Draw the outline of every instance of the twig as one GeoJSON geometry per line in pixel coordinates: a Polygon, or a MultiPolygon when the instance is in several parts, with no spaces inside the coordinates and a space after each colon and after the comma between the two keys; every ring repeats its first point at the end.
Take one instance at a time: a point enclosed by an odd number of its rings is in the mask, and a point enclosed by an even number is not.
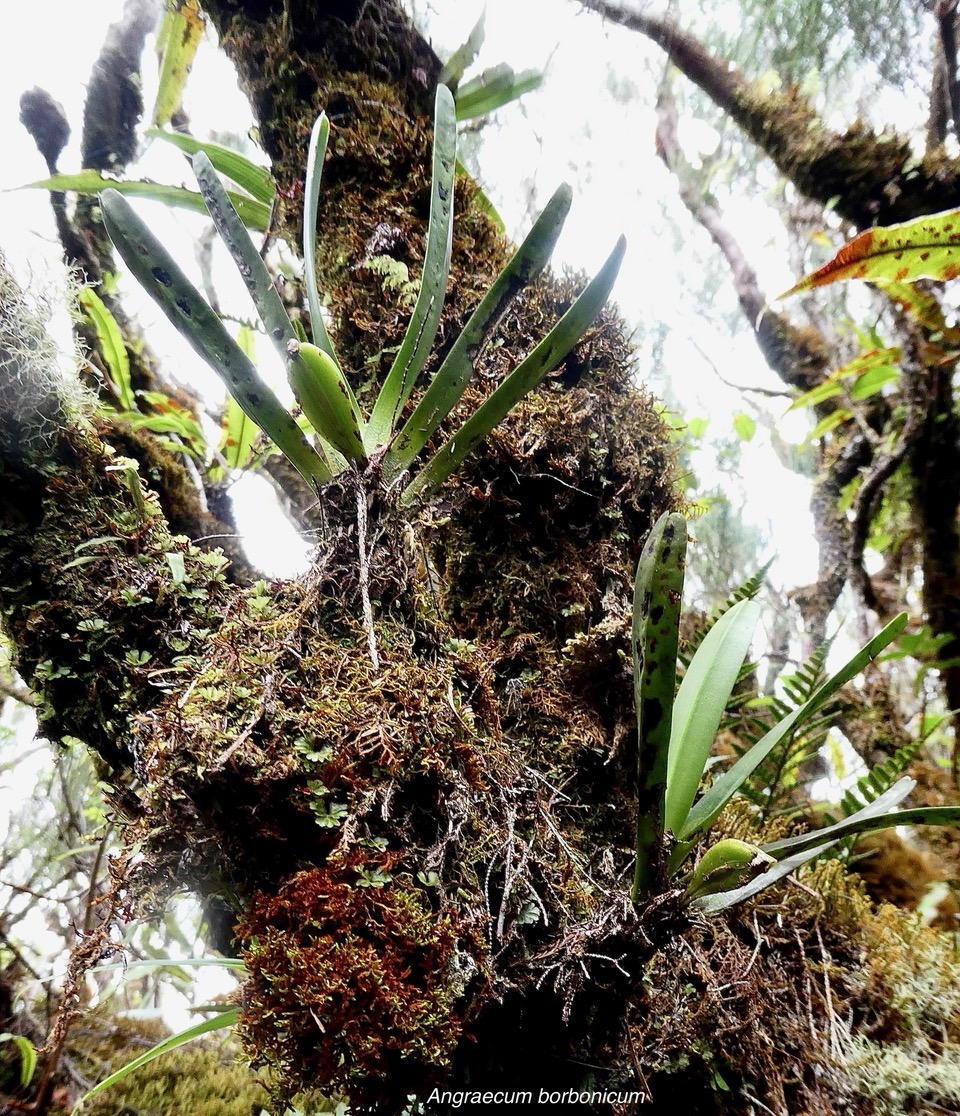
{"type": "Polygon", "coordinates": [[[39,702],[37,695],[26,686],[19,685],[6,675],[0,677],[0,694],[27,706],[35,707],[39,702]]]}

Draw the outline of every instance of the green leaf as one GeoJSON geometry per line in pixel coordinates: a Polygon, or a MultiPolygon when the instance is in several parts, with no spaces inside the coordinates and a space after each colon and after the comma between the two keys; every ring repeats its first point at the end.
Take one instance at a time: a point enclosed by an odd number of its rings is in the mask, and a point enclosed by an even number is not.
{"type": "Polygon", "coordinates": [[[456,172],[458,176],[470,178],[475,194],[476,207],[490,218],[499,234],[504,235],[507,229],[504,222],[493,202],[478,182],[458,159],[456,163],[456,172]]]}
{"type": "Polygon", "coordinates": [[[244,282],[270,338],[282,360],[286,360],[287,346],[290,341],[296,342],[296,336],[273,280],[236,211],[233,207],[208,156],[201,150],[192,156],[192,164],[206,207],[244,282]]]}
{"type": "Polygon", "coordinates": [[[721,616],[704,638],[688,667],[676,696],[670,745],[664,823],[675,835],[681,834],[697,792],[719,724],[748,651],[761,609],[759,601],[741,600],[721,616]]]}
{"type": "Polygon", "coordinates": [[[107,231],[129,268],[179,331],[222,378],[241,407],[277,445],[308,482],[330,479],[330,472],[312,448],[306,443],[295,421],[260,377],[255,367],[228,333],[223,324],[151,231],[119,193],[108,189],[101,197],[101,207],[107,231]]]}
{"type": "Polygon", "coordinates": [[[253,162],[239,152],[214,142],[202,142],[189,135],[157,128],[146,129],[147,137],[159,139],[175,146],[190,157],[198,151],[203,151],[217,170],[250,194],[254,198],[265,205],[272,205],[275,195],[275,186],[269,169],[253,162]]]}
{"type": "Polygon", "coordinates": [[[80,303],[95,329],[109,374],[111,385],[122,410],[136,410],[136,402],[131,382],[129,360],[122,334],[113,315],[91,287],[83,287],[79,296],[80,303]]]}
{"type": "Polygon", "coordinates": [[[676,680],[680,617],[687,538],[686,520],[677,513],[664,513],[652,528],[638,562],[634,588],[631,642],[633,661],[634,696],[638,737],[638,787],[635,870],[631,898],[635,902],[655,885],[664,827],[664,808],[676,680]]]}
{"type": "Polygon", "coordinates": [[[321,113],[313,125],[309,142],[304,199],[303,224],[303,242],[304,276],[314,344],[326,352],[339,366],[339,362],[327,331],[319,299],[315,257],[319,196],[323,165],[329,134],[329,122],[325,113],[321,113]]]}
{"type": "Polygon", "coordinates": [[[741,441],[748,442],[752,440],[756,431],[756,422],[752,417],[743,412],[737,412],[733,417],[733,424],[734,430],[738,437],[741,441]]]}
{"type": "MultiPolygon", "coordinates": [[[[60,174],[25,185],[22,189],[43,189],[51,191],[72,191],[82,194],[101,194],[108,188],[125,195],[142,197],[165,204],[170,207],[191,210],[207,215],[206,207],[200,194],[182,187],[145,181],[112,179],[103,175],[98,171],[87,169],[74,174],[60,174]]],[[[230,200],[247,227],[260,231],[266,230],[270,214],[270,206],[250,197],[230,193],[230,200]]]]}
{"type": "Polygon", "coordinates": [[[539,87],[542,83],[544,74],[540,71],[530,69],[517,73],[508,64],[502,63],[484,70],[481,74],[458,87],[456,97],[456,117],[459,122],[487,114],[539,87]]]}
{"type": "Polygon", "coordinates": [[[866,371],[853,385],[850,390],[850,397],[855,401],[861,401],[879,393],[886,384],[898,381],[900,375],[899,368],[894,365],[887,365],[866,371]]]}
{"type": "MultiPolygon", "coordinates": [[[[852,827],[850,831],[856,832],[868,828],[884,828],[892,823],[886,822],[876,826],[869,826],[869,821],[892,816],[886,811],[907,796],[915,784],[913,780],[904,779],[867,807],[844,822],[786,842],[773,842],[772,845],[780,846],[779,851],[787,851],[787,842],[795,842],[790,856],[780,860],[767,871],[757,876],[739,888],[713,895],[706,895],[694,901],[691,906],[706,914],[716,913],[749,898],[796,871],[800,866],[822,854],[838,842],[846,834],[838,831],[845,827],[852,827]]],[[[762,851],[772,856],[771,845],[763,845],[762,851]]]]}
{"type": "Polygon", "coordinates": [[[174,551],[165,552],[165,558],[171,573],[174,586],[179,586],[183,584],[186,578],[185,563],[184,554],[174,551]]]}
{"type": "Polygon", "coordinates": [[[158,90],[151,118],[155,125],[167,124],[180,106],[186,82],[204,31],[204,23],[198,0],[177,0],[176,4],[167,4],[157,38],[157,47],[160,63],[160,73],[158,90]]]}
{"type": "MultiPolygon", "coordinates": [[[[144,972],[172,967],[177,968],[189,968],[211,967],[231,969],[242,973],[246,971],[243,961],[239,959],[221,957],[207,958],[188,958],[159,957],[97,966],[91,971],[97,973],[121,971],[128,976],[137,976],[144,972]]],[[[84,846],[84,851],[89,852],[89,846],[84,846]]]]}
{"type": "Polygon", "coordinates": [[[118,1082],[137,1069],[162,1055],[177,1049],[198,1038],[213,1031],[235,1027],[239,1017],[239,1008],[232,1007],[165,1039],[125,1065],[89,1090],[81,1099],[73,1110],[72,1116],[77,1116],[84,1103],[118,1082]]]}
{"type": "Polygon", "coordinates": [[[11,1042],[15,1044],[20,1056],[20,1087],[25,1088],[30,1084],[37,1066],[37,1053],[33,1044],[27,1037],[7,1032],[0,1035],[0,1043],[11,1042]]]}
{"type": "Polygon", "coordinates": [[[729,800],[786,734],[805,722],[831,697],[883,651],[905,628],[908,618],[906,613],[901,613],[861,649],[835,674],[821,685],[809,700],[778,723],[705,792],[690,811],[680,831],[675,835],[681,840],[687,840],[696,833],[711,826],[729,800]]]}
{"type": "Polygon", "coordinates": [[[904,778],[866,807],[847,818],[830,826],[808,833],[768,843],[762,846],[764,851],[774,856],[786,852],[793,854],[804,851],[819,844],[827,837],[833,844],[846,837],[864,832],[900,826],[935,825],[960,825],[960,806],[919,807],[892,811],[888,807],[905,798],[916,785],[914,779],[904,778]],[[895,796],[891,796],[892,791],[898,792],[895,796]]]}
{"type": "MultiPolygon", "coordinates": [[[[246,468],[252,459],[253,449],[260,429],[242,409],[232,395],[228,392],[226,398],[224,412],[221,424],[222,434],[218,449],[228,469],[235,470],[246,468]]],[[[242,326],[238,335],[238,345],[253,362],[255,357],[254,337],[253,332],[248,326],[242,326]]]]}
{"type": "Polygon", "coordinates": [[[388,478],[407,468],[460,399],[486,344],[515,297],[540,273],[552,253],[568,213],[572,197],[571,189],[565,183],[555,192],[528,235],[481,301],[462,330],[415,409],[398,434],[384,462],[388,478]]]}
{"type": "Polygon", "coordinates": [[[796,398],[785,413],[805,407],[812,406],[842,394],[842,381],[855,380],[851,393],[852,398],[861,399],[873,394],[872,385],[879,382],[879,387],[898,376],[897,366],[901,358],[901,351],[897,346],[870,350],[862,354],[828,376],[824,381],[796,398]],[[865,390],[861,385],[861,380],[867,380],[869,386],[865,390]]]}
{"type": "Polygon", "coordinates": [[[440,83],[449,86],[455,86],[462,78],[465,71],[475,60],[485,39],[485,17],[486,13],[484,9],[465,42],[455,50],[442,69],[439,79],[440,83]]]}
{"type": "Polygon", "coordinates": [[[438,328],[445,294],[452,247],[453,198],[456,156],[456,120],[453,98],[446,86],[439,85],[436,92],[431,196],[427,243],[418,298],[402,343],[375,403],[365,434],[368,449],[387,444],[399,416],[428,357],[438,328]]]}
{"type": "MultiPolygon", "coordinates": [[[[143,413],[139,411],[126,412],[121,415],[134,429],[146,429],[156,433],[171,433],[183,438],[194,455],[201,456],[205,448],[205,439],[203,429],[191,412],[162,392],[142,391],[138,393],[141,401],[150,405],[152,409],[151,413],[143,413]]],[[[176,448],[181,451],[185,448],[181,445],[176,448]]]]}
{"type": "Polygon", "coordinates": [[[822,420],[818,422],[810,433],[809,439],[814,442],[845,422],[853,418],[852,412],[846,408],[838,407],[836,410],[825,416],[822,420]]]}
{"type": "Polygon", "coordinates": [[[600,271],[542,342],[510,374],[430,460],[403,494],[402,502],[409,504],[415,499],[425,498],[459,467],[463,460],[513,408],[520,399],[539,384],[573,349],[600,312],[615,282],[627,245],[622,236],[600,271]]]}
{"type": "Polygon", "coordinates": [[[842,280],[857,279],[873,280],[882,279],[901,283],[923,278],[950,280],[960,276],[960,208],[933,215],[922,217],[900,224],[866,230],[843,247],[830,262],[807,276],[779,297],[783,299],[793,294],[842,280]]]}

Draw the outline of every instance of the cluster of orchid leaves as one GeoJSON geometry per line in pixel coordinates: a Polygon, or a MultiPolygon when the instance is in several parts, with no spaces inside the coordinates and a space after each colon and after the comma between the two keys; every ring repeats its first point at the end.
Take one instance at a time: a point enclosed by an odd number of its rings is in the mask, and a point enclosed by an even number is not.
{"type": "MultiPolygon", "coordinates": [[[[207,302],[121,194],[109,188],[100,195],[105,226],[124,261],[176,327],[223,380],[232,397],[314,487],[352,466],[361,471],[375,456],[387,484],[396,480],[413,464],[460,401],[478,358],[509,303],[546,266],[568,211],[572,192],[564,185],[557,190],[519,248],[474,311],[409,416],[405,407],[429,358],[438,329],[450,266],[456,153],[456,109],[451,92],[441,84],[436,94],[430,212],[420,289],[407,331],[368,417],[362,413],[326,329],[315,267],[318,198],[329,124],[322,113],[310,134],[304,202],[304,264],[312,341],[288,318],[270,275],[205,151],[197,150],[191,159],[205,205],[239,270],[270,338],[285,362],[296,397],[315,432],[309,441],[292,413],[285,408],[207,302]]],[[[403,492],[404,503],[428,499],[496,425],[567,356],[597,316],[613,286],[626,247],[622,236],[599,272],[550,332],[426,461],[403,492]]]]}
{"type": "MultiPolygon", "coordinates": [[[[639,561],[635,584],[632,635],[635,698],[638,726],[638,800],[635,874],[632,896],[635,903],[649,898],[667,879],[680,875],[685,861],[728,804],[776,747],[813,717],[841,689],[892,643],[907,625],[907,614],[901,613],[838,670],[823,681],[807,701],[782,718],[698,797],[716,733],[748,654],[761,605],[750,596],[736,602],[717,619],[699,645],[677,688],[677,655],[687,534],[686,520],[678,513],[667,513],[654,525],[639,561]]],[[[753,896],[851,836],[870,830],[902,825],[960,824],[960,807],[925,807],[895,810],[916,785],[911,778],[900,778],[843,820],[812,832],[755,846],[733,839],[720,840],[707,850],[686,879],[684,895],[690,906],[708,914],[717,912],[753,896]]]]}

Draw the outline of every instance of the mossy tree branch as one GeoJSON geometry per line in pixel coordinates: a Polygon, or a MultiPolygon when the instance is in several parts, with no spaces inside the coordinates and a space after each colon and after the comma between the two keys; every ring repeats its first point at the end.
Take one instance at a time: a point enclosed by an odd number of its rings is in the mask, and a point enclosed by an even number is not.
{"type": "Polygon", "coordinates": [[[887,132],[879,135],[858,121],[842,132],[830,131],[797,90],[772,91],[754,85],[741,71],[710,52],[693,36],[667,18],[627,8],[610,0],[583,0],[584,6],[611,21],[642,34],[662,48],[671,62],[743,130],[801,192],[823,204],[836,198],[835,211],[860,229],[903,221],[932,212],[960,206],[960,163],[938,149],[930,152],[918,163],[908,138],[887,132]]]}

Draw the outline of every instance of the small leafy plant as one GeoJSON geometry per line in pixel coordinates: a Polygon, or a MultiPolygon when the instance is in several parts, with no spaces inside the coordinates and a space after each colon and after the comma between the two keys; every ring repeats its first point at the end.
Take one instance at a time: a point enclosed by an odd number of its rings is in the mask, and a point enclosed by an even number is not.
{"type": "MultiPolygon", "coordinates": [[[[700,643],[677,689],[676,682],[682,588],[687,538],[685,518],[676,513],[667,513],[654,525],[639,561],[635,584],[632,635],[635,698],[638,724],[638,798],[636,858],[632,900],[640,903],[677,875],[700,836],[708,832],[728,802],[778,746],[817,714],[829,700],[902,632],[908,619],[902,612],[838,671],[820,683],[807,700],[780,719],[705,792],[697,796],[716,733],[748,651],[761,606],[749,597],[736,602],[722,614],[700,643]]],[[[814,832],[756,846],[740,840],[724,839],[707,849],[685,882],[684,900],[693,908],[713,914],[753,896],[848,837],[869,830],[899,825],[960,823],[960,807],[928,807],[894,810],[916,785],[910,778],[882,783],[883,789],[843,820],[814,832]]]]}
{"type": "MultiPolygon", "coordinates": [[[[120,1081],[144,1065],[193,1041],[214,1031],[231,1029],[236,1026],[239,1016],[239,1006],[235,1004],[217,1005],[209,1017],[163,1039],[107,1076],[89,1089],[74,1106],[73,1114],[79,1113],[86,1102],[120,1081]]],[[[136,962],[124,968],[127,973],[171,966],[211,966],[233,970],[240,976],[245,972],[241,961],[226,958],[198,959],[158,958],[136,962]]]]}
{"type": "MultiPolygon", "coordinates": [[[[561,186],[466,324],[409,417],[403,418],[415,385],[428,360],[439,325],[450,265],[456,148],[456,108],[452,94],[441,84],[436,95],[430,214],[422,278],[408,328],[369,416],[362,412],[326,329],[317,280],[315,257],[318,197],[330,122],[322,113],[312,130],[307,159],[303,251],[312,343],[288,318],[268,272],[206,151],[198,149],[191,158],[202,198],[247,287],[269,337],[283,358],[293,392],[316,437],[308,442],[294,416],[280,402],[216,314],[121,194],[110,188],[100,195],[105,225],[123,259],[171,321],[221,377],[241,410],[268,435],[310,484],[317,487],[348,468],[362,471],[374,460],[388,485],[410,468],[462,397],[478,356],[509,303],[544,268],[562,228],[572,198],[568,186],[561,186]]],[[[549,333],[421,467],[400,498],[406,505],[429,497],[526,394],[566,357],[599,313],[616,279],[625,248],[622,236],[600,271],[549,333]]]]}

